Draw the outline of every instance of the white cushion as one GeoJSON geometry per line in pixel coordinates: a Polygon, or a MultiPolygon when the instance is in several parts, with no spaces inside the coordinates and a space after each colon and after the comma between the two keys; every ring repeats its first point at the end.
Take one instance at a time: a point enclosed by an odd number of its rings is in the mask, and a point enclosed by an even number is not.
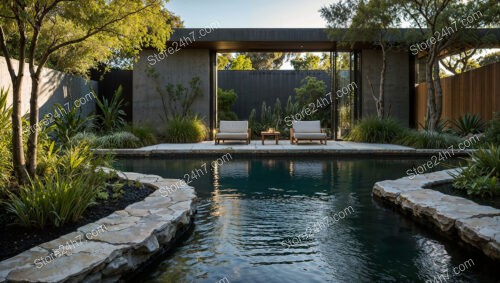
{"type": "Polygon", "coordinates": [[[319,119],[315,121],[293,121],[293,126],[294,132],[299,133],[321,133],[321,128],[319,119]]]}
{"type": "Polygon", "coordinates": [[[294,133],[294,137],[298,139],[322,139],[326,138],[326,133],[294,133]]]}
{"type": "Polygon", "coordinates": [[[241,139],[241,140],[249,138],[248,137],[248,133],[217,133],[216,136],[217,139],[239,139],[237,140],[241,139]]]}
{"type": "Polygon", "coordinates": [[[248,129],[248,121],[223,121],[221,120],[219,126],[220,124],[219,131],[221,133],[247,133],[248,129]]]}

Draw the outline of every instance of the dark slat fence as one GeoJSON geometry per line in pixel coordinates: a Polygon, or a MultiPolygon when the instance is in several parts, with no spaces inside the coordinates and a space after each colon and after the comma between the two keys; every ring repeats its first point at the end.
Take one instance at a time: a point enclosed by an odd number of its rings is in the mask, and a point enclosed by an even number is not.
{"type": "Polygon", "coordinates": [[[252,109],[255,108],[259,114],[263,100],[268,105],[274,105],[276,98],[279,98],[283,108],[289,96],[293,97],[295,93],[294,89],[300,87],[302,80],[309,76],[315,77],[325,82],[327,86],[327,93],[330,89],[330,81],[329,74],[324,71],[306,71],[284,70],[258,70],[254,71],[218,71],[218,87],[226,90],[233,89],[238,94],[238,98],[233,106],[233,111],[237,114],[239,119],[247,119],[252,109]]]}

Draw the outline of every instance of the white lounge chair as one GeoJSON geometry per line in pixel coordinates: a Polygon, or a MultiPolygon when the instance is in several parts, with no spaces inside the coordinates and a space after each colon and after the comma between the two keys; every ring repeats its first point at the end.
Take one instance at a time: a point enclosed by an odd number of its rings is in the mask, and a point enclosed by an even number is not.
{"type": "Polygon", "coordinates": [[[250,144],[251,132],[248,126],[248,121],[223,121],[221,120],[219,124],[219,129],[216,129],[215,144],[219,144],[221,139],[223,143],[226,140],[245,140],[246,144],[250,144]]]}
{"type": "Polygon", "coordinates": [[[292,127],[290,130],[290,140],[291,144],[298,144],[298,140],[308,140],[310,141],[315,140],[319,140],[321,144],[327,144],[327,135],[325,129],[321,128],[319,119],[316,121],[293,121],[292,127]]]}

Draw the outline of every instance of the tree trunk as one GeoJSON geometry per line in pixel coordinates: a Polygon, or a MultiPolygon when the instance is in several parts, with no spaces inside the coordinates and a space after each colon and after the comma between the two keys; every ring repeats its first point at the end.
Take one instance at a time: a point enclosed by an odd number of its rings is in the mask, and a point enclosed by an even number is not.
{"type": "MultiPolygon", "coordinates": [[[[21,67],[18,69],[20,70],[13,84],[12,119],[12,126],[13,134],[12,132],[13,162],[13,167],[19,183],[23,183],[27,182],[28,178],[25,161],[23,141],[23,137],[21,107],[22,85],[23,72],[21,67]]],[[[19,62],[19,64],[23,64],[23,62],[19,62]]]]}
{"type": "Polygon", "coordinates": [[[385,104],[385,96],[384,92],[385,86],[386,61],[387,60],[385,47],[383,42],[382,44],[381,42],[382,54],[382,65],[380,75],[379,96],[377,103],[377,113],[379,118],[384,118],[385,112],[385,108],[384,110],[385,104]]]}
{"type": "Polygon", "coordinates": [[[436,110],[435,108],[436,122],[435,127],[437,128],[439,122],[441,117],[442,111],[442,90],[440,78],[439,73],[440,70],[439,65],[439,60],[436,59],[434,62],[434,71],[433,76],[434,74],[435,90],[436,96],[435,100],[436,110]]]}
{"type": "Polygon", "coordinates": [[[426,119],[426,123],[428,127],[428,130],[433,131],[435,130],[437,124],[436,111],[435,91],[434,86],[432,74],[433,70],[433,64],[434,60],[432,59],[426,61],[426,72],[427,94],[427,106],[426,119]]]}
{"type": "Polygon", "coordinates": [[[32,74],[31,77],[32,87],[31,91],[30,108],[30,127],[31,129],[28,140],[28,151],[27,153],[28,157],[27,168],[29,176],[34,176],[36,171],[37,159],[38,132],[39,113],[38,104],[38,97],[40,77],[38,74],[32,74]]]}

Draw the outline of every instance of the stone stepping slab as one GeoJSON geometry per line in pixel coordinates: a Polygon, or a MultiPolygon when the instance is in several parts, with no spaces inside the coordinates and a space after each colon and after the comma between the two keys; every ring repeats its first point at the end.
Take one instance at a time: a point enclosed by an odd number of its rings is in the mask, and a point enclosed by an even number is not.
{"type": "MultiPolygon", "coordinates": [[[[167,179],[154,175],[146,175],[130,172],[117,172],[120,178],[140,182],[156,190],[142,201],[130,205],[123,210],[117,211],[104,218],[81,227],[76,231],[46,243],[36,246],[13,257],[0,262],[0,282],[116,282],[121,280],[122,275],[132,272],[137,269],[165,246],[171,245],[177,232],[190,223],[195,213],[195,205],[196,197],[194,188],[186,185],[184,181],[173,179],[167,179]]],[[[107,168],[100,168],[105,171],[112,171],[107,168]]]]}
{"type": "Polygon", "coordinates": [[[395,180],[388,180],[375,183],[372,193],[374,197],[381,199],[404,211],[414,219],[423,223],[430,223],[439,229],[442,233],[456,235],[464,242],[480,250],[487,256],[500,262],[500,210],[489,206],[480,205],[470,200],[460,197],[448,195],[427,188],[434,185],[449,183],[453,180],[449,173],[460,169],[451,169],[437,172],[406,177],[395,180]]]}

